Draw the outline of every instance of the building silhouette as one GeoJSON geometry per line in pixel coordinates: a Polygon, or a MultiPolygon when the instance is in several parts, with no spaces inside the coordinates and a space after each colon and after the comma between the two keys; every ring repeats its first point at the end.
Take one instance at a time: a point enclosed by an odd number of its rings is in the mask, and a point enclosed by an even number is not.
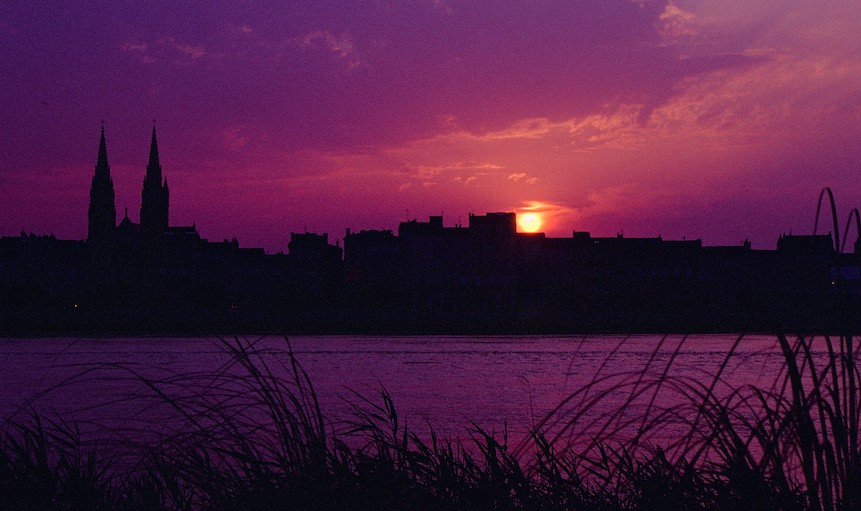
{"type": "Polygon", "coordinates": [[[91,185],[86,241],[63,240],[29,233],[0,238],[0,334],[22,334],[42,332],[135,333],[448,333],[731,332],[776,331],[857,333],[861,328],[861,242],[854,242],[855,253],[842,253],[832,235],[781,235],[775,250],[753,250],[747,241],[737,246],[708,247],[699,240],[665,240],[661,238],[596,237],[575,230],[569,238],[548,238],[542,233],[517,233],[515,212],[470,213],[467,225],[444,226],[443,216],[402,222],[395,231],[346,231],[343,248],[324,234],[291,232],[288,253],[268,254],[261,248],[240,248],[238,240],[210,241],[201,237],[196,226],[169,225],[169,191],[159,158],[155,127],[153,131],[141,196],[140,223],[133,222],[126,209],[119,224],[103,126],[91,185]]]}
{"type": "Polygon", "coordinates": [[[96,166],[90,189],[90,200],[88,212],[88,229],[87,240],[91,243],[105,243],[113,240],[116,223],[115,193],[110,171],[110,167],[108,162],[104,128],[102,127],[101,132],[96,166]]]}
{"type": "Polygon", "coordinates": [[[147,242],[156,242],[169,227],[169,191],[166,177],[162,179],[162,169],[159,159],[155,126],[153,127],[149,159],[143,184],[140,214],[140,226],[141,234],[147,242]]]}

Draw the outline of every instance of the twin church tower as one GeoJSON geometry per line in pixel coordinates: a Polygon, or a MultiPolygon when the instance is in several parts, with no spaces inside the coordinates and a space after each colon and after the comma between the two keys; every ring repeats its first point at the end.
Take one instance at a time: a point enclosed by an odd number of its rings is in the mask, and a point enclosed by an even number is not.
{"type": "MultiPolygon", "coordinates": [[[[116,226],[115,192],[108,162],[104,128],[102,127],[97,161],[91,186],[88,216],[88,232],[87,241],[91,243],[112,242],[115,236],[116,226]]],[[[162,178],[162,170],[159,159],[155,126],[153,128],[149,159],[143,184],[139,231],[143,241],[156,241],[168,228],[169,192],[166,178],[162,178]]]]}

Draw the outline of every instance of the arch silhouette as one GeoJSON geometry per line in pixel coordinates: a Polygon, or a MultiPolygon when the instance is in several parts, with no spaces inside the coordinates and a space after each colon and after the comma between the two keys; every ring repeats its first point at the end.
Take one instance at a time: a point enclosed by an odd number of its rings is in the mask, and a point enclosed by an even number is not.
{"type": "Polygon", "coordinates": [[[841,247],[840,242],[839,225],[837,216],[836,207],[832,191],[829,187],[824,187],[820,193],[816,212],[815,223],[813,231],[814,236],[817,232],[818,224],[822,204],[823,196],[827,193],[829,200],[831,209],[833,225],[834,245],[835,251],[839,252],[841,247]]]}
{"type": "Polygon", "coordinates": [[[853,208],[848,216],[846,224],[843,235],[843,241],[840,252],[842,253],[845,249],[845,246],[848,240],[848,234],[851,223],[854,215],[856,230],[856,240],[861,236],[861,216],[859,216],[859,212],[858,208],[853,208]]]}

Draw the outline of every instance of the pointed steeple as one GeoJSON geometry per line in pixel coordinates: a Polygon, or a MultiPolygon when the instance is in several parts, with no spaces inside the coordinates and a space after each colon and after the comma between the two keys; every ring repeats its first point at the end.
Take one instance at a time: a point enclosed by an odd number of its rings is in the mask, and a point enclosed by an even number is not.
{"type": "Polygon", "coordinates": [[[147,177],[154,180],[161,181],[161,167],[159,161],[157,139],[155,126],[153,126],[152,133],[151,143],[148,166],[147,167],[147,177]]]}
{"type": "Polygon", "coordinates": [[[107,155],[104,126],[101,129],[100,142],[96,166],[96,174],[106,174],[99,177],[109,177],[109,167],[107,155]]]}
{"type": "Polygon", "coordinates": [[[159,161],[157,140],[155,126],[153,126],[149,159],[143,185],[140,221],[142,231],[147,239],[151,241],[157,240],[168,227],[169,195],[166,178],[162,185],[162,169],[159,161]]]}
{"type": "Polygon", "coordinates": [[[115,194],[112,180],[110,174],[110,167],[108,163],[104,127],[102,126],[96,166],[91,185],[88,215],[88,242],[103,242],[112,240],[116,223],[115,194]]]}

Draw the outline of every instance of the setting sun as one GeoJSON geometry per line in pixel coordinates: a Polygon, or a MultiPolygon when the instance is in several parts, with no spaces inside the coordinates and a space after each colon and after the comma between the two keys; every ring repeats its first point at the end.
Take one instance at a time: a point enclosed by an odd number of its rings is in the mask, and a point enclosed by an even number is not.
{"type": "Polygon", "coordinates": [[[517,223],[521,231],[529,233],[536,232],[541,228],[542,222],[541,217],[536,213],[529,212],[521,214],[517,218],[517,223]]]}

